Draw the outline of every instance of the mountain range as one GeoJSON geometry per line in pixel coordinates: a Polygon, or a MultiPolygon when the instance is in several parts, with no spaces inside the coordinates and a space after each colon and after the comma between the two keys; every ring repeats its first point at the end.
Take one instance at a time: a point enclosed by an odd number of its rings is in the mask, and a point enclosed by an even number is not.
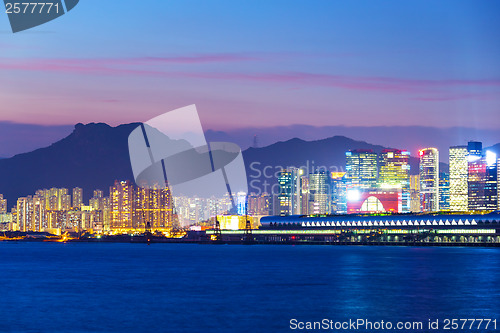
{"type": "MultiPolygon", "coordinates": [[[[94,189],[102,189],[106,193],[115,180],[134,180],[128,153],[128,137],[131,131],[137,127],[139,123],[124,124],[114,127],[101,123],[91,123],[86,125],[77,124],[71,134],[47,147],[0,160],[0,192],[7,198],[9,207],[15,206],[16,198],[33,194],[38,189],[57,187],[69,188],[80,187],[84,189],[84,200],[89,200],[94,189]]],[[[276,183],[275,172],[277,167],[295,166],[300,167],[305,166],[310,172],[322,165],[331,171],[343,171],[345,167],[345,151],[352,149],[372,149],[378,153],[385,147],[351,139],[344,136],[334,136],[323,140],[307,141],[296,138],[276,143],[260,148],[248,148],[243,152],[249,183],[249,192],[257,191],[257,187],[263,190],[264,181],[271,185],[276,183]]],[[[418,172],[418,158],[412,157],[410,161],[412,174],[418,172]]],[[[447,171],[447,165],[441,162],[441,168],[447,171]]],[[[500,152],[500,143],[493,148],[500,152]]]]}

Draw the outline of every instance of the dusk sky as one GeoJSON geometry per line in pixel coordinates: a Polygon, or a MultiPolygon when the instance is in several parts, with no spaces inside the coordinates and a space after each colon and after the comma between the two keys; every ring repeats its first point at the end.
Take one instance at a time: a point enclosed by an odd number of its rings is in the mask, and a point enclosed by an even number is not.
{"type": "Polygon", "coordinates": [[[362,126],[391,125],[418,125],[442,127],[464,126],[477,128],[500,129],[500,2],[494,1],[212,1],[178,1],[82,0],[76,8],[60,18],[29,31],[12,34],[6,14],[0,15],[0,121],[32,124],[55,125],[95,122],[104,122],[114,125],[136,121],[143,121],[173,109],[192,104],[197,105],[205,129],[223,130],[244,127],[267,127],[293,124],[362,126]]]}

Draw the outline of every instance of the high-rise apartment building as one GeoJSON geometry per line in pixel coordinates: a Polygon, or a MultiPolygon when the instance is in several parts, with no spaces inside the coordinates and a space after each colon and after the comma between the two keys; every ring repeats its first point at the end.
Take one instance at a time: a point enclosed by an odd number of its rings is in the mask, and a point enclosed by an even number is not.
{"type": "Polygon", "coordinates": [[[426,148],[419,151],[420,162],[419,165],[420,187],[420,204],[422,212],[434,212],[439,211],[439,151],[435,148],[426,148]]]}
{"type": "Polygon", "coordinates": [[[366,189],[375,188],[377,184],[378,172],[378,161],[377,154],[370,150],[357,149],[346,152],[346,183],[348,188],[357,188],[366,189]]]}
{"type": "Polygon", "coordinates": [[[77,187],[73,189],[73,203],[72,207],[75,209],[79,209],[82,206],[83,202],[83,189],[78,187],[77,187]]]}
{"type": "Polygon", "coordinates": [[[134,188],[130,181],[115,181],[114,185],[110,187],[110,216],[111,214],[110,225],[111,229],[130,229],[134,227],[132,222],[133,212],[134,188]]]}
{"type": "Polygon", "coordinates": [[[19,230],[23,232],[30,231],[31,225],[31,213],[32,201],[30,197],[21,197],[17,199],[16,210],[16,219],[18,226],[19,230]]]}
{"type": "Polygon", "coordinates": [[[3,194],[0,194],[0,214],[6,214],[7,212],[7,199],[4,199],[3,194]]]}
{"type": "Polygon", "coordinates": [[[449,168],[450,190],[450,211],[460,212],[464,212],[468,210],[468,159],[467,161],[468,151],[467,146],[455,146],[449,148],[449,168]]]}
{"type": "Polygon", "coordinates": [[[269,194],[265,192],[259,195],[252,193],[248,198],[248,214],[253,216],[262,215],[268,215],[272,214],[272,198],[269,194]]]}
{"type": "Polygon", "coordinates": [[[170,188],[135,188],[133,191],[133,206],[132,227],[141,229],[148,227],[154,230],[169,230],[172,226],[172,200],[170,188]]]}

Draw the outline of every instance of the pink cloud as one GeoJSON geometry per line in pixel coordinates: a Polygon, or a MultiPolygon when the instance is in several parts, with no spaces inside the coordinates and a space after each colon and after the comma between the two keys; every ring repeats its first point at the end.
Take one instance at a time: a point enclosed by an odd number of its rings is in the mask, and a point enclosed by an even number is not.
{"type": "Polygon", "coordinates": [[[34,71],[72,73],[94,75],[129,75],[174,78],[191,78],[196,79],[219,80],[285,84],[291,85],[296,89],[307,86],[319,86],[355,90],[400,93],[440,93],[438,97],[416,97],[415,100],[430,101],[475,98],[481,97],[476,94],[451,94],[445,89],[475,86],[480,87],[500,87],[500,79],[457,79],[431,80],[384,77],[342,76],[341,75],[298,72],[268,73],[221,72],[201,71],[172,71],[160,66],[167,64],[177,65],[190,64],[202,64],[249,61],[257,60],[260,58],[231,54],[216,54],[212,55],[183,56],[173,57],[145,57],[112,59],[108,58],[90,59],[28,59],[23,60],[15,59],[0,59],[0,70],[34,71]]]}

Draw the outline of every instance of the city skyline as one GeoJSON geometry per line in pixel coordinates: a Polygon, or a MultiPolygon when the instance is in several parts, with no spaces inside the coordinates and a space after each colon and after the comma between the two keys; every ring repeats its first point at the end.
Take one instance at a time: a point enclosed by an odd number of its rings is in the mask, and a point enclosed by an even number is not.
{"type": "MultiPolygon", "coordinates": [[[[384,149],[379,154],[370,149],[352,149],[345,152],[346,160],[345,172],[333,172],[320,168],[308,171],[300,167],[286,167],[276,174],[280,191],[271,193],[238,192],[234,200],[228,196],[221,198],[198,196],[172,195],[169,185],[143,188],[132,183],[128,180],[116,180],[109,188],[109,197],[101,189],[94,189],[92,198],[85,205],[82,187],[75,187],[70,191],[66,188],[39,189],[34,194],[18,198],[10,210],[7,200],[0,193],[0,223],[9,230],[25,232],[45,232],[60,234],[69,229],[75,231],[88,230],[99,233],[126,233],[143,229],[160,230],[168,235],[177,228],[187,228],[194,225],[211,225],[214,217],[219,215],[240,216],[299,215],[314,216],[348,214],[407,213],[431,213],[444,212],[456,214],[499,211],[500,207],[499,187],[500,159],[496,153],[482,147],[482,142],[469,141],[466,146],[450,146],[450,169],[448,173],[439,169],[439,151],[435,148],[425,148],[420,151],[419,174],[410,177],[410,152],[396,149],[384,149]]],[[[227,217],[220,224],[232,229],[245,224],[241,219],[235,220],[227,217]]]]}

